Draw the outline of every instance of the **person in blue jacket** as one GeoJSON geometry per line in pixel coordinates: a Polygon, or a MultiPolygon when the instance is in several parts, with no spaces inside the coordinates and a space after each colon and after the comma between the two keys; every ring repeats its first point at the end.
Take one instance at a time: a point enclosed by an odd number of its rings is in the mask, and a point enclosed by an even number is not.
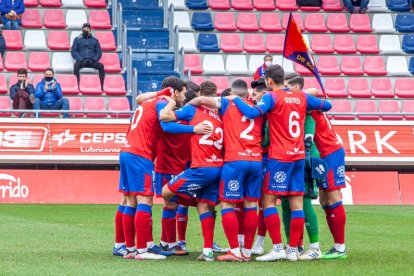
{"type": "MultiPolygon", "coordinates": [[[[61,87],[54,77],[54,72],[52,68],[47,68],[44,72],[44,77],[42,81],[37,84],[35,94],[35,101],[32,109],[39,110],[69,110],[69,103],[67,98],[63,98],[61,87]]],[[[69,113],[63,113],[63,118],[69,118],[69,113]]],[[[36,117],[40,117],[40,115],[37,111],[36,117]]]]}
{"type": "Polygon", "coordinates": [[[21,24],[22,24],[21,20],[23,12],[25,11],[24,0],[1,0],[0,3],[0,9],[3,21],[4,27],[5,29],[9,29],[15,30],[20,29],[21,24]]]}

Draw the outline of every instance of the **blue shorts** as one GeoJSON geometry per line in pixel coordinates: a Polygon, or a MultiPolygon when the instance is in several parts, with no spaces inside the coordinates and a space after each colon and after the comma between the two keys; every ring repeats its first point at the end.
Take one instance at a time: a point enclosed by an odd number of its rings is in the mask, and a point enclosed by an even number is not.
{"type": "Polygon", "coordinates": [[[328,168],[328,172],[326,177],[320,184],[319,188],[327,192],[341,189],[346,187],[345,178],[345,152],[343,148],[341,148],[323,158],[327,162],[328,168]]]}
{"type": "Polygon", "coordinates": [[[221,174],[220,189],[219,197],[220,201],[236,203],[243,202],[245,199],[251,201],[258,201],[260,200],[263,177],[262,166],[262,162],[258,161],[235,161],[224,163],[223,169],[221,174]]]}
{"type": "Polygon", "coordinates": [[[126,195],[154,196],[154,189],[152,183],[152,176],[154,167],[152,161],[137,155],[131,153],[125,152],[120,152],[120,176],[119,191],[126,195]]]}
{"type": "Polygon", "coordinates": [[[303,195],[305,190],[304,178],[304,174],[305,160],[299,160],[291,162],[284,162],[278,161],[274,159],[269,159],[264,184],[263,193],[266,194],[281,195],[285,196],[294,195],[303,195]]]}
{"type": "Polygon", "coordinates": [[[177,195],[184,198],[189,199],[196,197],[196,202],[204,202],[210,205],[215,206],[218,202],[219,184],[222,167],[205,167],[203,168],[191,168],[186,170],[170,181],[168,185],[169,189],[177,195]]]}
{"type": "Polygon", "coordinates": [[[153,182],[155,193],[157,198],[161,198],[162,196],[162,190],[163,186],[169,182],[177,176],[177,175],[172,174],[168,174],[160,173],[155,172],[154,179],[153,178],[154,184],[153,182]]]}

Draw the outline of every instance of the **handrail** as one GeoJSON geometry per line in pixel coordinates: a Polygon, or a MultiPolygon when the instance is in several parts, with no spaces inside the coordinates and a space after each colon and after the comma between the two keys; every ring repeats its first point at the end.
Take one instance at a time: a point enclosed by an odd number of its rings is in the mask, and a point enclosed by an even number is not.
{"type": "Polygon", "coordinates": [[[137,97],[139,92],[138,89],[137,85],[138,81],[138,70],[135,68],[133,68],[132,75],[132,110],[136,110],[137,106],[136,97],[137,97]]]}
{"type": "Polygon", "coordinates": [[[180,50],[179,57],[179,65],[178,63],[180,78],[183,79],[184,79],[184,73],[185,75],[184,68],[184,60],[185,50],[183,46],[180,50]]]}
{"type": "Polygon", "coordinates": [[[175,72],[179,72],[179,60],[178,62],[179,54],[179,38],[178,40],[179,33],[178,26],[175,26],[173,36],[173,45],[171,45],[174,53],[174,70],[175,72]]]}
{"type": "Polygon", "coordinates": [[[167,26],[168,14],[168,10],[169,12],[168,5],[168,0],[162,0],[162,4],[164,16],[163,27],[165,28],[169,27],[167,26]]]}
{"type": "Polygon", "coordinates": [[[108,2],[108,6],[112,8],[112,20],[113,28],[116,28],[117,26],[117,11],[118,5],[117,7],[118,1],[116,0],[109,0],[108,2]]]}
{"type": "Polygon", "coordinates": [[[125,24],[122,24],[122,28],[121,26],[122,32],[122,41],[121,45],[122,55],[122,70],[124,73],[127,68],[127,63],[125,57],[126,57],[127,47],[127,28],[125,24]]]}
{"type": "Polygon", "coordinates": [[[126,58],[127,68],[127,95],[131,95],[132,93],[132,48],[133,47],[129,46],[127,48],[126,58]]]}
{"type": "Polygon", "coordinates": [[[192,80],[191,79],[191,69],[188,69],[186,75],[188,81],[192,80]]]}
{"type": "MultiPolygon", "coordinates": [[[[174,44],[173,35],[174,30],[175,32],[174,19],[174,7],[172,3],[169,7],[168,12],[168,21],[169,39],[169,49],[172,49],[174,44]]],[[[167,20],[167,18],[164,19],[167,20]]]]}
{"type": "Polygon", "coordinates": [[[122,25],[123,17],[122,15],[123,11],[122,4],[120,3],[118,4],[117,15],[117,27],[118,25],[117,34],[117,45],[121,45],[122,43],[122,25]]]}

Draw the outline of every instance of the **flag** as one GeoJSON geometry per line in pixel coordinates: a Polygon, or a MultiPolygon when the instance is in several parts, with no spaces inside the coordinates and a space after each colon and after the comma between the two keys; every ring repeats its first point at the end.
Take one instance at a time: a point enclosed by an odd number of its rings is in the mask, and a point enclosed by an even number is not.
{"type": "Polygon", "coordinates": [[[291,13],[290,12],[285,38],[283,54],[284,57],[304,66],[306,68],[315,76],[318,81],[325,96],[325,92],[324,87],[317,68],[308,46],[302,35],[300,30],[297,25],[291,13]]]}

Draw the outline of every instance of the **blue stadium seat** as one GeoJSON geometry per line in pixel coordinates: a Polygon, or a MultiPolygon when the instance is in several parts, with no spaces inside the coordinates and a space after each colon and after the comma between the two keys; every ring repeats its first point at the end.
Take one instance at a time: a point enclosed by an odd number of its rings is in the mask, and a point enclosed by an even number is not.
{"type": "Polygon", "coordinates": [[[409,66],[409,71],[412,72],[410,73],[414,75],[414,57],[411,57],[410,59],[409,66]]]}
{"type": "Polygon", "coordinates": [[[123,11],[123,21],[126,25],[129,28],[152,29],[159,29],[163,28],[164,20],[164,15],[162,9],[152,9],[147,10],[131,10],[123,11]]]}
{"type": "Polygon", "coordinates": [[[198,10],[207,9],[208,7],[208,5],[207,0],[187,0],[186,3],[187,7],[190,9],[200,9],[198,10]]]}
{"type": "Polygon", "coordinates": [[[399,32],[414,32],[414,14],[399,14],[396,16],[395,27],[399,32]]]}
{"type": "MultiPolygon", "coordinates": [[[[156,74],[146,75],[138,74],[137,83],[138,81],[138,90],[140,93],[157,91],[161,90],[162,84],[163,79],[169,76],[171,76],[171,74],[165,75],[154,75],[156,74]]],[[[175,76],[179,77],[179,75],[177,74],[172,74],[175,76]]]]}
{"type": "Polygon", "coordinates": [[[406,0],[388,0],[387,7],[392,11],[410,11],[410,7],[408,2],[410,1],[406,0]]]}
{"type": "Polygon", "coordinates": [[[174,54],[170,53],[134,53],[132,56],[133,67],[137,68],[138,72],[141,74],[174,74],[174,54]]]}
{"type": "Polygon", "coordinates": [[[137,9],[141,9],[146,8],[144,9],[150,8],[154,8],[159,7],[159,0],[133,0],[135,1],[127,0],[118,0],[118,3],[121,3],[123,8],[123,10],[137,9]]]}
{"type": "Polygon", "coordinates": [[[211,13],[205,12],[194,12],[192,18],[192,28],[196,30],[206,31],[210,31],[214,29],[213,22],[212,23],[211,13]]]}
{"type": "Polygon", "coordinates": [[[134,49],[169,49],[169,34],[167,30],[153,31],[134,31],[128,30],[127,37],[127,45],[130,46],[134,49]]]}
{"type": "Polygon", "coordinates": [[[402,44],[402,48],[404,52],[413,54],[414,52],[414,35],[404,35],[403,38],[402,44]]]}
{"type": "Polygon", "coordinates": [[[206,34],[200,33],[198,37],[197,47],[200,51],[207,52],[219,52],[219,49],[218,42],[216,34],[210,34],[212,33],[206,34]]]}

